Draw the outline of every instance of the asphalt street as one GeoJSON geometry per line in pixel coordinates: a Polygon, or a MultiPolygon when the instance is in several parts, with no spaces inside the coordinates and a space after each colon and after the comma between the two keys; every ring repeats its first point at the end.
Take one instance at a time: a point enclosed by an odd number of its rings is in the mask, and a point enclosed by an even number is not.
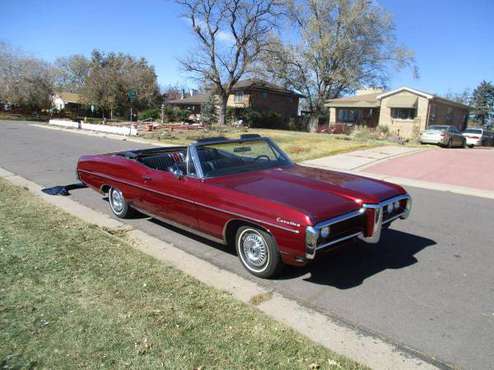
{"type": "MultiPolygon", "coordinates": [[[[494,369],[494,200],[415,188],[407,188],[414,199],[413,215],[407,220],[395,222],[384,235],[380,244],[373,246],[354,245],[343,248],[312,265],[302,269],[290,268],[277,280],[262,280],[254,278],[243,269],[233,250],[204,240],[148,218],[140,218],[127,221],[150,234],[175,245],[220,267],[237,273],[362,330],[368,331],[454,366],[469,369],[494,369]]],[[[26,123],[0,122],[0,166],[44,186],[67,185],[75,182],[74,169],[79,155],[145,147],[141,144],[34,127],[26,123]]],[[[111,213],[107,203],[99,194],[88,189],[71,190],[71,198],[102,212],[111,213]]]]}

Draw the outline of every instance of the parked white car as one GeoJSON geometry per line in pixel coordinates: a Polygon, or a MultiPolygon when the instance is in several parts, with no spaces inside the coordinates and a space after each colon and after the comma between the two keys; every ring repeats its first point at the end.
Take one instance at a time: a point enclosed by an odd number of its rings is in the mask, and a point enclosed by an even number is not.
{"type": "Polygon", "coordinates": [[[446,147],[464,147],[466,140],[462,134],[455,126],[445,125],[430,125],[426,130],[421,133],[420,138],[420,142],[423,144],[434,144],[446,147]]]}
{"type": "Polygon", "coordinates": [[[494,145],[494,138],[492,133],[482,128],[468,128],[463,133],[464,138],[465,136],[467,146],[471,147],[484,145],[488,146],[489,145],[494,145]]]}

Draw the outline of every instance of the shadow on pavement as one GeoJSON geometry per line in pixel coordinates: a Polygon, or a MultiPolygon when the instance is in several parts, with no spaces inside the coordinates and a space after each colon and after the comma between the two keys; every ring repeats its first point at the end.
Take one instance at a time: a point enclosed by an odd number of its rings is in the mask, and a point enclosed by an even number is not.
{"type": "Polygon", "coordinates": [[[426,248],[436,244],[434,240],[391,229],[384,232],[380,244],[372,245],[359,242],[351,243],[331,253],[326,254],[312,264],[302,268],[287,268],[279,279],[286,279],[295,278],[303,275],[310,274],[304,280],[312,283],[332,286],[339,289],[349,289],[362,284],[364,280],[387,269],[399,269],[418,263],[414,255],[426,248]]]}
{"type": "Polygon", "coordinates": [[[47,188],[42,188],[41,191],[49,195],[56,195],[69,196],[70,194],[70,190],[80,189],[87,188],[86,184],[80,183],[76,183],[72,184],[58,186],[55,186],[47,188]]]}

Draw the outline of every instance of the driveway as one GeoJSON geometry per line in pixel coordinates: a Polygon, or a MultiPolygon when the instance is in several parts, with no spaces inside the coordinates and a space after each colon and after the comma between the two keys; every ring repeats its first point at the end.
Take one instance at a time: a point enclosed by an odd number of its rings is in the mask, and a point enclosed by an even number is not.
{"type": "MultiPolygon", "coordinates": [[[[382,242],[375,246],[349,246],[304,269],[288,269],[278,280],[259,280],[248,274],[241,266],[232,250],[206,241],[149,218],[126,221],[150,234],[175,245],[222,268],[232,271],[362,330],[373,332],[391,341],[458,367],[469,369],[483,369],[494,368],[494,256],[493,240],[494,200],[409,187],[409,191],[414,199],[414,210],[409,220],[396,222],[383,236],[382,242]]],[[[74,182],[74,167],[80,154],[106,152],[144,146],[139,144],[34,127],[24,123],[0,123],[0,166],[45,186],[64,185],[74,182]]],[[[96,193],[88,189],[73,190],[71,198],[99,211],[110,214],[107,203],[96,193]]]]}
{"type": "Polygon", "coordinates": [[[494,148],[475,148],[473,149],[440,149],[428,150],[388,160],[365,168],[364,171],[369,173],[410,179],[487,190],[494,190],[494,148]]]}

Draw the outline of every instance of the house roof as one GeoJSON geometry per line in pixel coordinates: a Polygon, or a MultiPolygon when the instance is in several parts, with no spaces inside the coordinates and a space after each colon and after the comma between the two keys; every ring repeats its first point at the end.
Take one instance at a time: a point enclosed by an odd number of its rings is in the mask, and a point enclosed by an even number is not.
{"type": "MultiPolygon", "coordinates": [[[[232,90],[232,92],[240,91],[250,89],[265,90],[282,94],[286,95],[290,95],[300,97],[304,97],[304,96],[296,92],[277,85],[272,83],[257,79],[247,79],[238,81],[232,90]]],[[[181,99],[176,99],[168,101],[169,104],[176,105],[192,106],[196,105],[200,105],[207,101],[213,90],[212,87],[208,92],[188,97],[181,99]]]]}
{"type": "Polygon", "coordinates": [[[65,103],[70,103],[81,104],[83,101],[83,99],[81,95],[76,93],[66,92],[56,92],[55,95],[61,98],[64,102],[65,103]]]}
{"type": "Polygon", "coordinates": [[[300,97],[305,97],[299,93],[281,86],[263,80],[257,79],[246,79],[238,81],[236,85],[234,86],[232,90],[235,91],[247,89],[254,89],[267,90],[283,94],[292,95],[300,97]]]}
{"type": "MultiPolygon", "coordinates": [[[[470,107],[464,104],[443,98],[433,94],[419,90],[406,87],[400,87],[400,88],[386,92],[368,94],[351,96],[327,100],[326,106],[331,107],[367,108],[380,107],[381,105],[381,100],[388,97],[403,91],[406,91],[416,95],[424,97],[430,100],[436,100],[441,101],[447,104],[453,105],[469,109],[470,107]]],[[[411,97],[411,98],[400,97],[400,104],[408,107],[416,104],[416,98],[411,97]]],[[[391,100],[387,106],[396,105],[398,101],[391,102],[391,100]]]]}
{"type": "Polygon", "coordinates": [[[327,101],[326,106],[333,107],[343,107],[366,108],[375,108],[380,107],[380,101],[376,98],[382,93],[380,92],[375,93],[359,95],[343,97],[342,98],[330,99],[327,101]]]}

